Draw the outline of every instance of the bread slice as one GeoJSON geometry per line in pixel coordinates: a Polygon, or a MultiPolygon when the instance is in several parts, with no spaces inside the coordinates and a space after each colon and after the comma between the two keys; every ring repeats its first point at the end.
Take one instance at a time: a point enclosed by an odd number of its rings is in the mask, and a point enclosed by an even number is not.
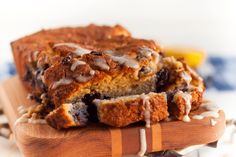
{"type": "Polygon", "coordinates": [[[43,30],[39,32],[12,42],[12,48],[17,70],[19,75],[25,86],[37,101],[44,106],[40,114],[46,117],[48,124],[56,128],[65,128],[73,126],[85,126],[87,121],[99,121],[110,125],[119,127],[143,120],[143,115],[141,111],[142,106],[141,99],[135,99],[135,102],[130,102],[130,97],[141,95],[148,95],[152,93],[150,97],[158,97],[160,100],[156,98],[150,99],[152,108],[158,108],[151,119],[151,123],[155,123],[169,115],[182,119],[187,113],[185,107],[188,102],[184,100],[178,101],[184,96],[180,94],[174,95],[180,91],[191,95],[190,109],[196,109],[200,105],[204,88],[202,79],[188,66],[183,61],[170,57],[165,57],[161,52],[160,46],[151,40],[133,38],[129,32],[121,26],[117,25],[113,27],[90,25],[85,27],[69,28],[71,27],[47,30],[43,30]],[[131,104],[136,103],[140,104],[133,108],[142,115],[135,115],[135,112],[130,115],[124,115],[125,118],[115,120],[113,117],[120,117],[121,112],[115,112],[119,107],[131,104]],[[165,101],[160,101],[162,97],[160,96],[162,92],[166,93],[168,99],[165,101]],[[100,105],[94,106],[93,99],[101,99],[100,105]],[[104,111],[102,109],[114,107],[114,110],[104,111]],[[134,120],[128,116],[135,116],[134,120]],[[163,113],[168,108],[168,113],[163,113]],[[122,103],[116,101],[122,99],[122,103]],[[159,116],[155,115],[157,113],[161,114],[159,116]]]}
{"type": "Polygon", "coordinates": [[[87,122],[88,121],[87,118],[88,114],[87,111],[87,107],[84,103],[80,102],[78,103],[73,104],[71,103],[63,104],[59,107],[48,114],[46,118],[47,122],[53,127],[59,129],[63,128],[67,128],[75,126],[84,126],[87,122]]]}
{"type": "MultiPolygon", "coordinates": [[[[93,101],[96,106],[96,115],[100,122],[111,126],[120,127],[126,126],[133,123],[141,121],[145,121],[147,126],[150,126],[151,123],[155,123],[168,117],[167,98],[165,93],[149,93],[147,94],[136,95],[117,97],[119,98],[105,99],[94,99],[93,101]]],[[[58,129],[85,125],[88,120],[89,114],[87,108],[87,106],[83,103],[70,104],[64,104],[59,107],[51,113],[47,115],[46,119],[53,127],[58,129]]]]}
{"type": "Polygon", "coordinates": [[[126,126],[132,123],[140,121],[145,121],[148,128],[151,124],[156,123],[168,117],[169,116],[167,104],[167,98],[166,93],[157,93],[149,92],[151,93],[146,94],[127,96],[120,97],[109,100],[105,100],[95,99],[94,102],[96,104],[98,112],[98,117],[100,122],[113,126],[120,127],[126,126]]]}

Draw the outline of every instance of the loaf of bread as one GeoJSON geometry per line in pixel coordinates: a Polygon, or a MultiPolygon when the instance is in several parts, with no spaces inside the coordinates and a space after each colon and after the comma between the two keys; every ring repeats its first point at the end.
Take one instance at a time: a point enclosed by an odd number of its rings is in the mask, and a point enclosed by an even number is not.
{"type": "Polygon", "coordinates": [[[160,46],[151,40],[133,38],[129,32],[121,26],[117,25],[113,27],[90,25],[85,27],[69,28],[71,27],[47,30],[43,30],[39,32],[12,42],[12,48],[16,66],[19,76],[33,99],[38,102],[41,107],[38,113],[41,117],[46,119],[49,125],[58,129],[79,126],[84,126],[91,122],[98,122],[117,127],[122,127],[140,121],[145,121],[147,126],[171,116],[175,117],[180,120],[189,121],[188,115],[190,111],[198,108],[201,103],[204,89],[203,81],[200,76],[187,65],[185,64],[184,60],[178,60],[173,57],[165,57],[161,50],[160,46]]]}

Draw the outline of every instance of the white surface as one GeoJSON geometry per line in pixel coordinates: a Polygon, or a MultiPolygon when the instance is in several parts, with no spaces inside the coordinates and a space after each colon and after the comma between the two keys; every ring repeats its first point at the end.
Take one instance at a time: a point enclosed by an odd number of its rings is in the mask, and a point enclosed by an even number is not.
{"type": "Polygon", "coordinates": [[[11,55],[9,43],[14,40],[23,36],[39,30],[43,28],[49,28],[69,25],[70,26],[85,25],[90,23],[103,24],[114,24],[119,23],[124,25],[137,37],[151,38],[160,41],[164,45],[180,45],[198,47],[206,50],[210,53],[212,52],[217,53],[232,54],[236,55],[236,48],[235,44],[236,32],[236,0],[230,0],[157,0],[98,0],[42,0],[38,1],[26,0],[0,0],[0,40],[1,54],[0,61],[11,59],[11,55]]]}
{"type": "MultiPolygon", "coordinates": [[[[3,62],[12,60],[10,46],[10,42],[16,39],[44,28],[48,28],[64,26],[70,26],[85,25],[90,23],[103,24],[115,24],[120,23],[129,29],[134,36],[138,37],[155,39],[163,45],[174,45],[191,46],[204,49],[209,53],[217,53],[223,55],[236,55],[236,48],[235,44],[236,34],[236,0],[147,0],[95,0],[40,0],[36,1],[30,0],[0,0],[0,47],[1,51],[0,60],[0,67],[3,62]]],[[[219,106],[223,107],[228,118],[236,117],[234,100],[235,100],[236,93],[215,93],[211,90],[207,95],[211,100],[215,100],[219,106]]],[[[235,156],[234,150],[236,146],[231,144],[223,144],[217,149],[204,148],[200,150],[202,157],[208,156],[221,157],[224,155],[235,156]]],[[[20,156],[14,144],[4,139],[0,138],[0,156],[20,156]]],[[[195,151],[192,156],[197,156],[195,151]]]]}
{"type": "Polygon", "coordinates": [[[236,95],[236,91],[221,92],[213,91],[207,91],[205,94],[205,98],[209,100],[215,102],[213,103],[219,106],[219,107],[223,109],[226,115],[226,119],[232,119],[232,118],[236,119],[236,115],[235,111],[236,107],[235,103],[236,95]]]}
{"type": "MultiPolygon", "coordinates": [[[[0,137],[0,157],[20,157],[22,156],[19,151],[15,143],[16,142],[12,140],[12,141],[6,139],[2,137],[0,137]]],[[[6,123],[7,121],[6,117],[3,115],[1,115],[0,118],[0,123],[6,123]]]]}

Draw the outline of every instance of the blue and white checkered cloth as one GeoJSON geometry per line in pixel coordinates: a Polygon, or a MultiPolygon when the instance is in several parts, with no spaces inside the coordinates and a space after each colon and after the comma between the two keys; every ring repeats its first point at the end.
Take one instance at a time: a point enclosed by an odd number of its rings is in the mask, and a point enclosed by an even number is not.
{"type": "MultiPolygon", "coordinates": [[[[236,90],[236,57],[222,57],[210,56],[206,61],[204,65],[203,65],[198,69],[197,69],[200,74],[204,78],[207,89],[214,89],[220,91],[236,90]]],[[[0,80],[5,79],[11,76],[16,74],[16,72],[15,67],[13,63],[8,62],[0,66],[0,80]]]]}
{"type": "Polygon", "coordinates": [[[16,74],[15,65],[11,62],[5,62],[7,63],[0,64],[0,80],[6,79],[7,78],[11,76],[16,74]]]}
{"type": "Polygon", "coordinates": [[[203,66],[198,69],[199,72],[202,76],[204,78],[207,89],[213,89],[221,91],[232,90],[236,90],[236,57],[220,57],[212,56],[208,58],[203,66]]]}

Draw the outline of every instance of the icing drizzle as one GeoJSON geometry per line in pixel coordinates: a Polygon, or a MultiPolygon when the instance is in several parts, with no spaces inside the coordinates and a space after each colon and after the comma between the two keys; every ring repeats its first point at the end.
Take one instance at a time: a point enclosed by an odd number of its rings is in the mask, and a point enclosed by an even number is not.
{"type": "Polygon", "coordinates": [[[151,115],[150,100],[149,102],[150,97],[147,95],[143,94],[142,93],[140,97],[142,98],[143,102],[144,106],[145,104],[145,108],[144,115],[147,129],[148,128],[150,128],[150,121],[151,115]]]}
{"type": "Polygon", "coordinates": [[[185,71],[181,73],[181,76],[187,84],[189,87],[191,80],[192,82],[192,77],[186,72],[185,71]]]}
{"type": "Polygon", "coordinates": [[[18,123],[25,123],[40,124],[46,124],[46,121],[43,119],[38,119],[36,118],[37,114],[35,113],[34,112],[30,118],[29,115],[26,113],[24,114],[16,120],[14,125],[16,126],[18,123]]]}
{"type": "Polygon", "coordinates": [[[211,126],[215,126],[217,123],[218,122],[214,119],[211,119],[211,126]]]}
{"type": "MultiPolygon", "coordinates": [[[[140,67],[139,64],[137,60],[129,56],[124,54],[122,55],[118,54],[111,50],[106,50],[108,51],[105,51],[107,55],[110,55],[112,59],[113,60],[119,63],[119,64],[123,64],[130,68],[137,69],[141,68],[140,67]]],[[[73,43],[57,43],[59,44],[55,44],[54,47],[62,46],[66,46],[76,49],[72,52],[80,56],[81,56],[85,54],[88,54],[92,51],[84,48],[83,48],[77,44],[73,43]]],[[[145,57],[148,58],[152,56],[155,58],[155,63],[158,63],[160,57],[158,53],[151,49],[147,47],[141,47],[139,51],[140,54],[145,57]]],[[[97,63],[99,67],[100,67],[104,70],[108,70],[111,68],[103,61],[101,60],[97,61],[99,62],[95,61],[95,65],[97,63]]],[[[75,68],[77,63],[74,64],[72,69],[74,69],[75,68]]]]}
{"type": "Polygon", "coordinates": [[[95,76],[95,71],[94,70],[90,70],[89,75],[90,76],[78,75],[76,78],[76,80],[79,82],[86,82],[93,78],[94,74],[95,76]]]}
{"type": "Polygon", "coordinates": [[[25,114],[27,111],[27,109],[22,105],[18,107],[17,110],[19,114],[25,114]]]}
{"type": "Polygon", "coordinates": [[[65,46],[76,49],[72,52],[78,55],[79,56],[81,56],[85,54],[88,54],[92,51],[84,48],[83,48],[77,44],[73,43],[57,43],[59,44],[55,44],[54,47],[63,46],[65,46]]]}
{"type": "Polygon", "coordinates": [[[86,82],[90,80],[90,78],[91,80],[93,76],[86,76],[80,75],[76,77],[76,80],[79,82],[86,82]]]}
{"type": "Polygon", "coordinates": [[[119,64],[123,64],[127,66],[128,67],[132,68],[137,69],[140,67],[138,62],[134,59],[130,57],[127,55],[119,55],[114,53],[114,52],[110,50],[105,52],[107,53],[107,54],[111,56],[112,60],[113,60],[119,63],[119,64]]]}
{"type": "Polygon", "coordinates": [[[86,62],[79,60],[76,61],[72,63],[74,64],[72,64],[70,69],[72,70],[70,71],[74,71],[75,70],[77,66],[81,65],[85,65],[86,63],[86,62]]]}
{"type": "Polygon", "coordinates": [[[94,64],[100,68],[101,69],[107,71],[109,71],[110,68],[105,59],[101,58],[98,58],[94,60],[94,64]]]}
{"type": "Polygon", "coordinates": [[[183,121],[186,122],[190,122],[191,120],[189,116],[189,114],[191,110],[191,102],[192,98],[191,94],[186,92],[180,91],[179,91],[175,94],[174,99],[175,102],[178,97],[182,97],[185,101],[185,109],[186,107],[185,112],[185,114],[183,118],[183,121]]]}
{"type": "Polygon", "coordinates": [[[211,122],[210,120],[211,126],[215,126],[217,123],[216,119],[219,118],[219,113],[218,113],[220,109],[219,107],[209,102],[204,102],[201,106],[201,107],[206,109],[207,110],[209,111],[206,111],[198,115],[195,115],[191,118],[199,120],[206,118],[204,117],[212,117],[211,122]]]}
{"type": "Polygon", "coordinates": [[[18,107],[17,110],[20,115],[21,113],[21,116],[16,120],[14,124],[15,126],[19,123],[25,123],[40,124],[46,124],[46,120],[45,119],[41,119],[37,118],[37,114],[35,113],[34,112],[31,116],[28,114],[28,110],[30,109],[28,109],[22,105],[18,107]]]}
{"type": "Polygon", "coordinates": [[[139,49],[139,53],[143,56],[148,58],[152,56],[154,57],[154,61],[156,65],[159,61],[160,59],[160,57],[159,53],[147,47],[142,47],[139,49]]]}
{"type": "Polygon", "coordinates": [[[58,81],[53,83],[52,88],[53,89],[55,89],[59,86],[63,85],[67,85],[73,82],[71,81],[73,80],[69,79],[63,78],[58,81]]]}
{"type": "Polygon", "coordinates": [[[145,129],[140,129],[140,150],[137,155],[141,157],[143,157],[147,149],[146,133],[145,129]]]}

